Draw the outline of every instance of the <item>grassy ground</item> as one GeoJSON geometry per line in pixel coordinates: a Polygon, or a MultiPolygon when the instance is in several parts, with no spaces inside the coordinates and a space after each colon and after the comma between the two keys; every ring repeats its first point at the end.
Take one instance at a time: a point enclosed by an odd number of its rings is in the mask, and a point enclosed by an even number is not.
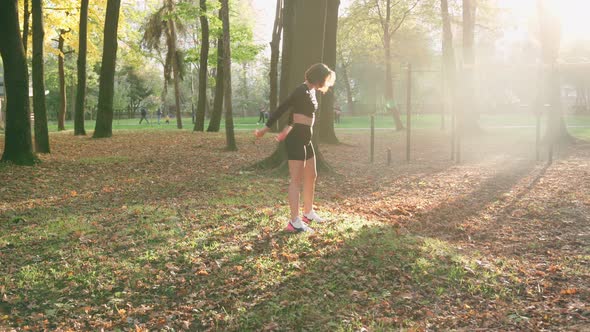
{"type": "Polygon", "coordinates": [[[0,330],[177,330],[271,331],[276,330],[342,331],[441,330],[583,330],[590,322],[590,173],[590,145],[585,142],[557,149],[555,163],[535,162],[531,135],[521,130],[496,129],[464,141],[463,164],[449,162],[448,136],[440,131],[416,130],[412,163],[404,162],[403,133],[378,132],[375,163],[369,164],[367,133],[346,130],[339,135],[343,145],[321,145],[321,150],[337,174],[320,174],[316,208],[329,222],[313,226],[318,232],[313,235],[284,233],[287,220],[286,179],[265,171],[250,171],[245,167],[267,156],[276,146],[271,137],[255,142],[248,132],[237,133],[239,152],[223,152],[224,134],[152,130],[117,131],[113,138],[96,140],[63,133],[51,133],[52,155],[42,156],[42,163],[34,167],[0,166],[0,330]],[[385,149],[392,149],[392,165],[386,165],[385,149]]]}
{"type": "MultiPolygon", "coordinates": [[[[505,115],[482,115],[480,118],[480,125],[485,128],[490,127],[535,126],[536,120],[534,116],[518,115],[505,115]]],[[[151,119],[149,124],[144,121],[139,125],[139,119],[114,119],[113,124],[113,130],[137,130],[141,129],[158,130],[172,130],[177,128],[176,120],[172,118],[169,124],[165,124],[163,119],[159,125],[156,119],[151,119]]],[[[441,116],[432,114],[416,114],[412,119],[412,124],[414,128],[431,128],[436,129],[441,127],[441,116]]],[[[340,123],[335,124],[335,128],[339,129],[356,128],[370,128],[370,118],[367,116],[342,116],[340,123]]],[[[257,124],[258,117],[236,117],[234,120],[235,129],[240,130],[246,130],[258,128],[263,124],[257,124]]],[[[566,119],[567,125],[575,127],[585,127],[577,130],[587,130],[590,132],[590,116],[568,116],[566,119]]],[[[394,128],[393,117],[381,114],[375,117],[375,128],[394,128]]],[[[183,118],[183,127],[188,130],[192,130],[193,126],[192,122],[190,118],[183,118]]],[[[85,121],[85,129],[94,131],[95,121],[85,121]]],[[[50,122],[49,128],[52,133],[57,131],[57,122],[50,122]]],[[[73,129],[73,123],[67,120],[66,125],[66,129],[73,129]]],[[[448,117],[445,119],[447,127],[451,123],[448,117]]],[[[401,116],[405,126],[405,116],[401,116]]],[[[224,128],[223,120],[220,127],[224,128]]]]}

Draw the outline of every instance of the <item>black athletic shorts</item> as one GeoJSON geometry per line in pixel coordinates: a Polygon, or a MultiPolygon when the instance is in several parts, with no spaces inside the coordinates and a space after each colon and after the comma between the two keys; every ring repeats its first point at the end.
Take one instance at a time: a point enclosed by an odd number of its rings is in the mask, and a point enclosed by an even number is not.
{"type": "Polygon", "coordinates": [[[293,127],[287,136],[285,140],[287,150],[288,160],[299,160],[304,161],[313,158],[315,155],[312,143],[311,144],[312,131],[312,127],[302,124],[296,123],[291,126],[293,127]]]}

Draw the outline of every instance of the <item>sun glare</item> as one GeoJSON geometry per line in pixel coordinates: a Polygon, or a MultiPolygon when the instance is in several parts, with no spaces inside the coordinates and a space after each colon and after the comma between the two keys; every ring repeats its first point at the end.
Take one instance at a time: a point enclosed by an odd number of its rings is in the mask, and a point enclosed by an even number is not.
{"type": "Polygon", "coordinates": [[[546,2],[549,10],[550,10],[561,19],[562,27],[562,37],[565,41],[580,40],[590,40],[590,20],[588,17],[588,13],[590,13],[590,1],[586,0],[547,0],[546,2]]]}
{"type": "MultiPolygon", "coordinates": [[[[590,0],[545,0],[545,4],[551,12],[560,18],[562,26],[562,38],[564,42],[579,40],[590,40],[590,20],[588,16],[590,12],[590,0]]],[[[513,11],[517,17],[526,18],[532,18],[537,16],[537,0],[498,0],[503,7],[513,11]]]]}

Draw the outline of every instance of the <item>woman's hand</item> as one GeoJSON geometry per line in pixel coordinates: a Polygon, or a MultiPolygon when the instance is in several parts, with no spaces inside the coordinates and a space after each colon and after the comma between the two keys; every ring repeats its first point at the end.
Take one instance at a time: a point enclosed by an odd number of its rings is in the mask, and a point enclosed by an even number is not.
{"type": "Polygon", "coordinates": [[[288,126],[283,129],[275,138],[276,141],[279,142],[283,141],[287,136],[291,130],[293,128],[290,126],[288,126]]]}
{"type": "Polygon", "coordinates": [[[260,138],[264,136],[269,129],[268,127],[264,127],[263,129],[255,130],[254,135],[258,138],[260,138]]]}

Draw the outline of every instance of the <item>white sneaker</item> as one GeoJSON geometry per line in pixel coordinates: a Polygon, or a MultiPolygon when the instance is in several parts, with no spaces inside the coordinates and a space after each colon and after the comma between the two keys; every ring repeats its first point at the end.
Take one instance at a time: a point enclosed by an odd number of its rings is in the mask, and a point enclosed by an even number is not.
{"type": "Polygon", "coordinates": [[[314,231],[314,230],[309,227],[306,223],[302,222],[300,218],[298,217],[294,220],[289,222],[285,230],[289,232],[307,232],[313,235],[314,231]]]}
{"type": "Polygon", "coordinates": [[[303,214],[303,221],[307,223],[315,222],[320,223],[324,222],[325,220],[318,216],[313,209],[308,213],[307,214],[303,214]]]}

